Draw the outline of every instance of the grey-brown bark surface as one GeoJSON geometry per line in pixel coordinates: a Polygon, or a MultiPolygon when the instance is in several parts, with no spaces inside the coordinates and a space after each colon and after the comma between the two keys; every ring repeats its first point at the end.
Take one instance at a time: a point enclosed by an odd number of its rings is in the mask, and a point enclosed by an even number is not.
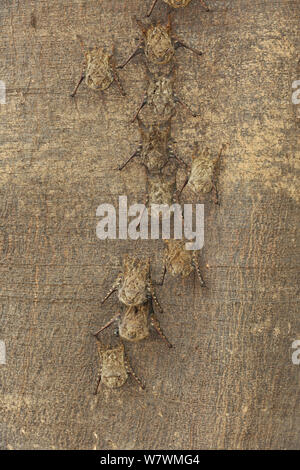
{"type": "MultiPolygon", "coordinates": [[[[120,268],[122,253],[135,250],[153,254],[158,271],[162,245],[158,242],[101,241],[96,238],[96,207],[103,202],[117,203],[118,195],[128,194],[130,201],[144,201],[145,172],[135,161],[120,174],[116,169],[139,144],[138,124],[128,124],[142,97],[146,85],[143,59],[140,55],[119,73],[128,94],[123,99],[115,85],[101,94],[81,86],[74,100],[69,95],[80,75],[83,56],[76,35],[80,34],[87,46],[116,46],[117,62],[122,62],[135,47],[138,30],[132,16],[143,17],[151,3],[139,0],[42,0],[0,1],[1,39],[0,78],[7,86],[7,103],[0,105],[1,181],[1,300],[0,339],[7,345],[7,365],[0,365],[1,389],[0,447],[12,449],[97,449],[300,448],[299,367],[292,363],[292,341],[300,336],[299,317],[297,313],[297,268],[300,250],[296,243],[296,226],[299,221],[297,174],[299,155],[296,150],[299,129],[291,98],[293,80],[300,79],[297,69],[299,1],[208,0],[212,11],[207,14],[196,0],[174,14],[174,33],[205,53],[201,58],[182,49],[177,51],[177,94],[202,114],[195,119],[179,108],[172,125],[177,154],[189,162],[194,142],[209,146],[217,153],[223,143],[229,144],[222,161],[220,176],[221,208],[208,201],[205,206],[205,241],[202,269],[208,288],[203,290],[193,275],[182,282],[169,278],[157,294],[166,312],[160,316],[161,325],[176,348],[170,350],[154,335],[143,343],[126,347],[133,366],[148,386],[141,392],[131,379],[121,390],[113,391],[103,388],[98,397],[92,395],[98,368],[97,349],[90,332],[103,325],[119,307],[114,296],[101,308],[100,300],[120,268]]],[[[166,18],[167,6],[159,1],[152,18],[166,18]]]]}

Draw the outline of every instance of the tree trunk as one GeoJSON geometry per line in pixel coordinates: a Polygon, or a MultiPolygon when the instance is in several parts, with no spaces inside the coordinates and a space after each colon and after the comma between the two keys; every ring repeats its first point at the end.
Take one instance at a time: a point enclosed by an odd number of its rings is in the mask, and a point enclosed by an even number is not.
{"type": "MultiPolygon", "coordinates": [[[[219,178],[220,208],[205,200],[205,244],[200,262],[208,289],[202,289],[195,275],[181,281],[167,276],[164,286],[156,291],[165,313],[160,316],[161,326],[175,347],[171,350],[154,334],[142,343],[125,346],[133,368],[146,381],[147,389],[141,392],[131,378],[119,391],[102,387],[97,397],[92,394],[99,366],[95,341],[90,333],[109,320],[119,307],[114,295],[101,307],[100,301],[120,269],[123,253],[135,251],[153,257],[154,272],[160,272],[161,241],[99,240],[96,236],[96,208],[102,203],[117,204],[119,195],[128,195],[129,202],[142,202],[145,197],[145,172],[136,160],[120,172],[115,169],[139,146],[138,124],[128,124],[142,98],[147,83],[143,55],[139,55],[119,73],[128,95],[122,98],[115,84],[101,94],[81,85],[75,98],[69,97],[82,70],[83,53],[76,35],[80,35],[86,47],[103,45],[109,52],[115,44],[117,64],[123,62],[134,49],[139,32],[133,16],[143,19],[152,1],[82,0],[28,0],[24,2],[2,0],[0,10],[1,32],[1,57],[0,78],[6,87],[6,104],[0,104],[1,122],[1,302],[0,339],[6,347],[6,364],[0,364],[1,390],[0,448],[10,449],[294,449],[300,446],[299,365],[292,363],[292,342],[300,337],[299,317],[297,313],[297,272],[300,251],[296,243],[296,226],[299,221],[299,189],[296,172],[300,159],[295,150],[299,133],[299,109],[292,102],[292,83],[300,78],[297,64],[299,9],[298,1],[207,0],[212,10],[207,13],[197,0],[173,13],[173,32],[190,45],[205,52],[201,58],[182,48],[176,51],[176,91],[180,98],[202,113],[194,119],[180,105],[171,125],[177,155],[190,163],[195,141],[216,153],[224,143],[228,144],[222,159],[219,178]]],[[[165,21],[168,9],[165,2],[158,2],[151,18],[165,21]]]]}

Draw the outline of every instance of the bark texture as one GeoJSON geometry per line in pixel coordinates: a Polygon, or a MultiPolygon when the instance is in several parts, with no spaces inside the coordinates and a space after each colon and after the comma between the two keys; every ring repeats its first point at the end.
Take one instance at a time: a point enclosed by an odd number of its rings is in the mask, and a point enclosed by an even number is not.
{"type": "MultiPolygon", "coordinates": [[[[90,332],[104,324],[118,310],[115,296],[102,307],[99,302],[120,269],[122,253],[135,250],[152,255],[158,272],[162,246],[159,242],[101,241],[96,238],[96,207],[105,202],[117,204],[118,195],[127,194],[130,202],[144,200],[146,174],[135,160],[120,174],[116,169],[139,144],[138,124],[128,124],[143,96],[147,80],[142,56],[138,56],[119,74],[128,95],[124,99],[114,84],[102,94],[81,86],[74,100],[69,96],[80,75],[83,53],[76,35],[80,35],[87,46],[115,47],[118,64],[135,48],[139,31],[132,17],[144,18],[151,1],[131,0],[2,0],[0,8],[0,79],[6,83],[6,104],[0,104],[0,137],[1,149],[0,186],[1,246],[0,273],[1,302],[0,339],[6,342],[7,365],[0,365],[1,395],[0,448],[5,449],[292,449],[300,447],[299,366],[292,364],[292,342],[300,337],[297,282],[299,260],[296,227],[299,222],[299,150],[296,143],[299,136],[299,112],[292,103],[292,81],[299,79],[298,54],[299,1],[295,0],[207,0],[212,10],[206,13],[197,0],[174,12],[174,32],[188,43],[206,53],[200,58],[181,48],[177,52],[177,94],[202,114],[195,119],[179,108],[171,126],[177,154],[189,162],[195,141],[218,152],[223,143],[229,143],[220,168],[220,209],[207,200],[205,207],[205,246],[202,256],[202,269],[208,288],[203,291],[194,275],[183,281],[168,278],[157,294],[165,311],[160,317],[161,326],[175,348],[169,351],[155,334],[146,342],[126,347],[135,372],[144,379],[148,387],[142,393],[131,379],[118,392],[103,388],[100,395],[92,396],[98,369],[97,348],[90,332]]],[[[158,1],[152,17],[166,19],[167,5],[158,1]]]]}

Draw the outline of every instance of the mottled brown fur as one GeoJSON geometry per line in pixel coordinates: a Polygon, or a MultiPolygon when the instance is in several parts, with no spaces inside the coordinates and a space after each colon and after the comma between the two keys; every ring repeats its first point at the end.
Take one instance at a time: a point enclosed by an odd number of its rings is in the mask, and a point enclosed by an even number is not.
{"type": "MultiPolygon", "coordinates": [[[[148,86],[146,93],[140,106],[132,121],[134,121],[143,107],[147,104],[149,108],[151,117],[153,121],[158,122],[166,122],[170,120],[174,113],[175,109],[175,103],[173,87],[175,78],[168,75],[167,76],[155,75],[149,77],[148,86]]],[[[148,123],[150,121],[147,119],[148,123]]]]}
{"type": "Polygon", "coordinates": [[[133,305],[134,306],[142,304],[148,299],[148,285],[150,277],[150,260],[140,259],[126,255],[124,258],[123,267],[123,279],[118,291],[118,297],[121,302],[129,306],[133,305]]]}
{"type": "Polygon", "coordinates": [[[121,316],[118,327],[119,334],[121,338],[131,342],[137,342],[143,340],[149,336],[149,306],[150,302],[149,301],[141,305],[127,308],[123,316],[121,316]]]}
{"type": "Polygon", "coordinates": [[[168,272],[173,276],[178,276],[185,277],[189,276],[194,269],[192,258],[193,251],[185,249],[185,241],[179,240],[169,239],[171,240],[164,240],[166,245],[165,258],[165,265],[168,272]]]}
{"type": "Polygon", "coordinates": [[[201,286],[204,287],[205,283],[202,277],[200,270],[198,261],[197,252],[192,250],[186,250],[185,246],[186,240],[179,240],[172,239],[168,240],[164,240],[166,246],[165,250],[164,259],[164,272],[163,276],[162,281],[163,282],[165,271],[169,272],[172,276],[176,277],[179,276],[185,278],[189,276],[195,269],[199,278],[201,286]]]}
{"type": "Polygon", "coordinates": [[[171,36],[171,23],[169,22],[165,25],[161,24],[151,25],[147,29],[143,29],[144,39],[144,51],[147,61],[151,63],[159,65],[163,65],[171,61],[174,55],[175,50],[171,36]]]}
{"type": "Polygon", "coordinates": [[[151,297],[161,312],[162,310],[157,299],[154,287],[152,284],[150,272],[150,259],[141,259],[133,256],[125,255],[123,259],[123,268],[112,287],[102,301],[102,304],[114,291],[118,290],[118,298],[120,302],[128,306],[137,306],[145,303],[151,297]]]}
{"type": "Polygon", "coordinates": [[[146,166],[149,171],[159,171],[167,163],[170,157],[169,153],[170,139],[170,134],[171,126],[170,121],[161,124],[155,123],[145,126],[139,119],[139,125],[141,136],[142,147],[140,157],[141,155],[141,162],[146,166]]]}
{"type": "Polygon", "coordinates": [[[190,2],[192,0],[162,0],[166,3],[174,8],[179,8],[187,6],[190,2]]]}
{"type": "Polygon", "coordinates": [[[80,79],[71,96],[75,96],[75,95],[80,84],[84,79],[87,86],[92,89],[102,91],[110,87],[111,85],[115,80],[122,94],[125,95],[125,93],[118,77],[114,61],[114,53],[110,54],[106,53],[104,49],[100,47],[89,50],[85,54],[85,65],[80,79]]]}
{"type": "Polygon", "coordinates": [[[167,343],[168,347],[172,347],[160,327],[159,322],[155,315],[153,308],[152,301],[150,300],[141,305],[132,307],[127,307],[125,311],[112,318],[110,321],[94,334],[96,336],[106,328],[116,321],[118,325],[118,334],[123,339],[130,342],[138,342],[148,337],[150,333],[150,324],[154,327],[163,340],[167,343]]]}
{"type": "Polygon", "coordinates": [[[209,149],[207,148],[192,157],[192,161],[190,173],[189,177],[184,185],[188,191],[189,190],[198,195],[204,195],[208,193],[212,192],[212,197],[215,203],[219,203],[218,197],[217,184],[217,173],[218,165],[224,145],[221,150],[217,156],[213,157],[209,149]]]}
{"type": "Polygon", "coordinates": [[[147,172],[147,197],[145,203],[148,207],[148,214],[159,216],[160,220],[163,220],[164,211],[159,211],[159,208],[155,209],[155,205],[161,206],[166,205],[165,217],[169,218],[169,213],[168,208],[172,206],[175,203],[179,203],[176,180],[177,174],[177,166],[173,159],[167,163],[167,164],[163,169],[157,172],[147,172]]]}
{"type": "Polygon", "coordinates": [[[185,163],[175,155],[172,149],[170,134],[171,125],[170,121],[158,123],[154,122],[146,126],[138,117],[139,126],[141,137],[141,143],[137,149],[129,159],[118,168],[121,170],[135,157],[139,157],[139,161],[151,172],[158,172],[163,169],[170,159],[174,158],[182,163],[185,163]]]}
{"type": "Polygon", "coordinates": [[[100,358],[101,368],[95,393],[97,393],[98,388],[100,381],[109,388],[118,388],[124,385],[125,382],[127,381],[128,375],[125,364],[125,356],[124,345],[121,343],[116,346],[109,346],[98,343],[98,350],[100,358]]]}
{"type": "Polygon", "coordinates": [[[94,393],[97,394],[101,381],[106,386],[113,389],[122,387],[128,379],[129,374],[131,374],[143,390],[145,387],[141,380],[137,377],[125,355],[125,349],[123,343],[119,340],[119,344],[114,346],[110,345],[103,345],[98,340],[98,349],[100,360],[100,370],[97,378],[97,382],[94,393]]]}
{"type": "Polygon", "coordinates": [[[167,24],[158,23],[149,25],[145,25],[138,20],[137,21],[143,36],[137,48],[119,68],[123,68],[136,54],[144,52],[149,70],[154,71],[161,71],[161,67],[171,63],[176,49],[179,47],[184,47],[199,55],[203,53],[190,47],[186,44],[172,35],[171,16],[169,15],[167,24]]]}
{"type": "Polygon", "coordinates": [[[156,173],[149,173],[147,176],[147,201],[149,205],[153,204],[157,204],[161,205],[165,204],[170,206],[173,203],[176,196],[176,170],[175,165],[171,165],[174,169],[173,173],[168,175],[163,171],[156,173]]]}
{"type": "MultiPolygon", "coordinates": [[[[172,7],[176,9],[185,7],[192,1],[190,0],[163,0],[164,2],[165,3],[172,7]]],[[[147,14],[147,16],[150,16],[157,2],[157,0],[153,0],[153,1],[149,10],[147,14]]],[[[200,0],[200,2],[206,10],[207,11],[209,11],[209,9],[204,0],[200,0]]]]}
{"type": "MultiPolygon", "coordinates": [[[[142,102],[132,120],[132,122],[136,119],[142,109],[146,105],[150,112],[147,115],[147,122],[166,122],[170,120],[175,113],[176,103],[179,103],[187,109],[194,117],[197,116],[182,100],[178,98],[174,91],[174,86],[175,76],[170,74],[166,75],[148,74],[148,87],[142,102]]],[[[172,68],[173,73],[174,68],[172,68]]]]}

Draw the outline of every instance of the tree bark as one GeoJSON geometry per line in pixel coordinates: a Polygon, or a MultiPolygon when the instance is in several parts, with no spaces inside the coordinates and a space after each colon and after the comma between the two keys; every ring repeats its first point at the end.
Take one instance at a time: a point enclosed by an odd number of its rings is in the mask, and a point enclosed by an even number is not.
{"type": "MultiPolygon", "coordinates": [[[[173,12],[173,33],[195,48],[205,51],[201,58],[182,48],[176,52],[177,69],[176,94],[202,113],[194,119],[180,106],[171,126],[177,155],[190,163],[195,141],[217,153],[223,143],[228,144],[219,173],[220,208],[205,200],[205,244],[201,260],[202,271],[208,287],[204,291],[194,275],[183,281],[168,277],[157,293],[165,313],[159,316],[161,326],[175,347],[169,351],[157,336],[126,348],[135,372],[145,380],[148,388],[141,392],[132,379],[120,390],[101,389],[100,395],[92,396],[98,369],[97,347],[91,334],[117,312],[118,302],[113,295],[103,307],[99,303],[120,269],[122,253],[135,251],[154,257],[154,270],[159,273],[162,248],[160,241],[135,242],[128,240],[100,241],[96,236],[96,207],[105,202],[117,205],[118,195],[128,195],[130,203],[145,200],[145,172],[135,160],[121,172],[115,170],[135,150],[139,142],[138,125],[128,123],[142,99],[146,84],[145,65],[140,54],[119,73],[128,95],[124,99],[115,85],[99,94],[81,85],[74,100],[69,96],[81,73],[83,53],[76,35],[80,35],[86,46],[116,47],[116,63],[122,63],[135,47],[139,32],[133,16],[143,19],[150,5],[150,1],[73,0],[28,0],[24,2],[1,0],[1,56],[0,79],[6,84],[6,104],[0,104],[1,259],[0,264],[1,307],[0,338],[6,345],[6,364],[0,364],[1,396],[0,449],[300,449],[299,366],[292,363],[292,342],[300,337],[297,282],[299,260],[296,227],[299,222],[299,189],[296,172],[299,167],[299,118],[299,109],[292,102],[292,82],[299,79],[297,30],[299,23],[298,1],[207,0],[212,11],[206,13],[197,0],[173,12]]],[[[158,1],[152,18],[166,20],[167,5],[158,1]]]]}

